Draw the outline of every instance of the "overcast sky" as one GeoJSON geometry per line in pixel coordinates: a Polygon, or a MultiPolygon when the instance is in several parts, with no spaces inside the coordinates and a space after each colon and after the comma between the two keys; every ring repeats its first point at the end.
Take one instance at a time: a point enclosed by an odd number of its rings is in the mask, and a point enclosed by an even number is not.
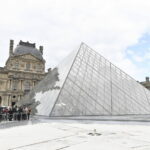
{"type": "Polygon", "coordinates": [[[54,67],[73,50],[78,48],[81,42],[84,42],[122,69],[137,80],[145,80],[145,76],[150,76],[150,4],[150,0],[0,0],[0,66],[3,67],[8,56],[9,50],[9,40],[13,39],[15,43],[15,47],[18,44],[19,40],[28,41],[36,44],[38,48],[42,44],[44,47],[44,57],[46,60],[46,68],[54,67]]]}

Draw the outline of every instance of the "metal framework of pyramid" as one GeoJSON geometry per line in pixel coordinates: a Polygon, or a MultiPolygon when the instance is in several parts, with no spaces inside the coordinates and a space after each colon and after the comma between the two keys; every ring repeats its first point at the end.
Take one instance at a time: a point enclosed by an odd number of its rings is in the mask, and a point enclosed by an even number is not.
{"type": "Polygon", "coordinates": [[[35,113],[39,115],[54,116],[58,116],[62,117],[67,116],[86,116],[109,115],[119,115],[142,114],[150,114],[150,91],[141,85],[131,77],[110,62],[102,56],[87,46],[86,44],[82,43],[78,51],[74,51],[59,65],[58,65],[57,69],[48,74],[44,80],[40,82],[33,92],[28,97],[29,101],[34,99],[34,102],[38,102],[38,105],[36,105],[37,113],[35,113]],[[58,73],[59,81],[54,82],[53,77],[58,73]],[[42,89],[46,87],[46,91],[42,89]],[[58,87],[60,88],[53,88],[58,87]]]}

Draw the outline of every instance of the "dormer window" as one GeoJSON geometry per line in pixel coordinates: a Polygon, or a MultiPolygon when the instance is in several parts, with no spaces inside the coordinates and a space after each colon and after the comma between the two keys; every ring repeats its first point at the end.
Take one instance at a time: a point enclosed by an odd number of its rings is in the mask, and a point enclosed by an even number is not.
{"type": "Polygon", "coordinates": [[[18,62],[14,62],[14,64],[13,69],[17,70],[19,67],[19,63],[18,62]]]}
{"type": "Polygon", "coordinates": [[[17,61],[15,64],[15,68],[18,69],[19,65],[19,63],[17,61]]]}

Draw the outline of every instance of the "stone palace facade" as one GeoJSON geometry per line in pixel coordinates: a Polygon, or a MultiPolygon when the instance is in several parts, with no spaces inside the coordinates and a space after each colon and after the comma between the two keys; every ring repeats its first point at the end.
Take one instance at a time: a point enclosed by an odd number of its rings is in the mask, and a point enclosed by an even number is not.
{"type": "Polygon", "coordinates": [[[0,67],[0,106],[12,106],[16,104],[16,102],[20,101],[22,97],[26,94],[40,81],[44,78],[46,74],[45,69],[45,61],[43,57],[43,46],[40,46],[38,50],[34,42],[32,45],[32,43],[20,41],[14,50],[14,41],[10,39],[9,56],[9,57],[6,62],[4,67],[0,67]]]}

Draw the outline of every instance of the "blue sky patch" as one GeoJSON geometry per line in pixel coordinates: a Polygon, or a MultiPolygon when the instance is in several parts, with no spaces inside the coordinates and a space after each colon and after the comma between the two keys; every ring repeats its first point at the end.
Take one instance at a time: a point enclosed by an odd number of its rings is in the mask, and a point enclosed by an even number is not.
{"type": "Polygon", "coordinates": [[[126,51],[126,57],[129,59],[135,64],[139,67],[147,68],[149,70],[148,68],[150,68],[150,35],[148,34],[144,34],[144,35],[140,40],[139,38],[139,42],[135,45],[128,47],[126,51]]]}

